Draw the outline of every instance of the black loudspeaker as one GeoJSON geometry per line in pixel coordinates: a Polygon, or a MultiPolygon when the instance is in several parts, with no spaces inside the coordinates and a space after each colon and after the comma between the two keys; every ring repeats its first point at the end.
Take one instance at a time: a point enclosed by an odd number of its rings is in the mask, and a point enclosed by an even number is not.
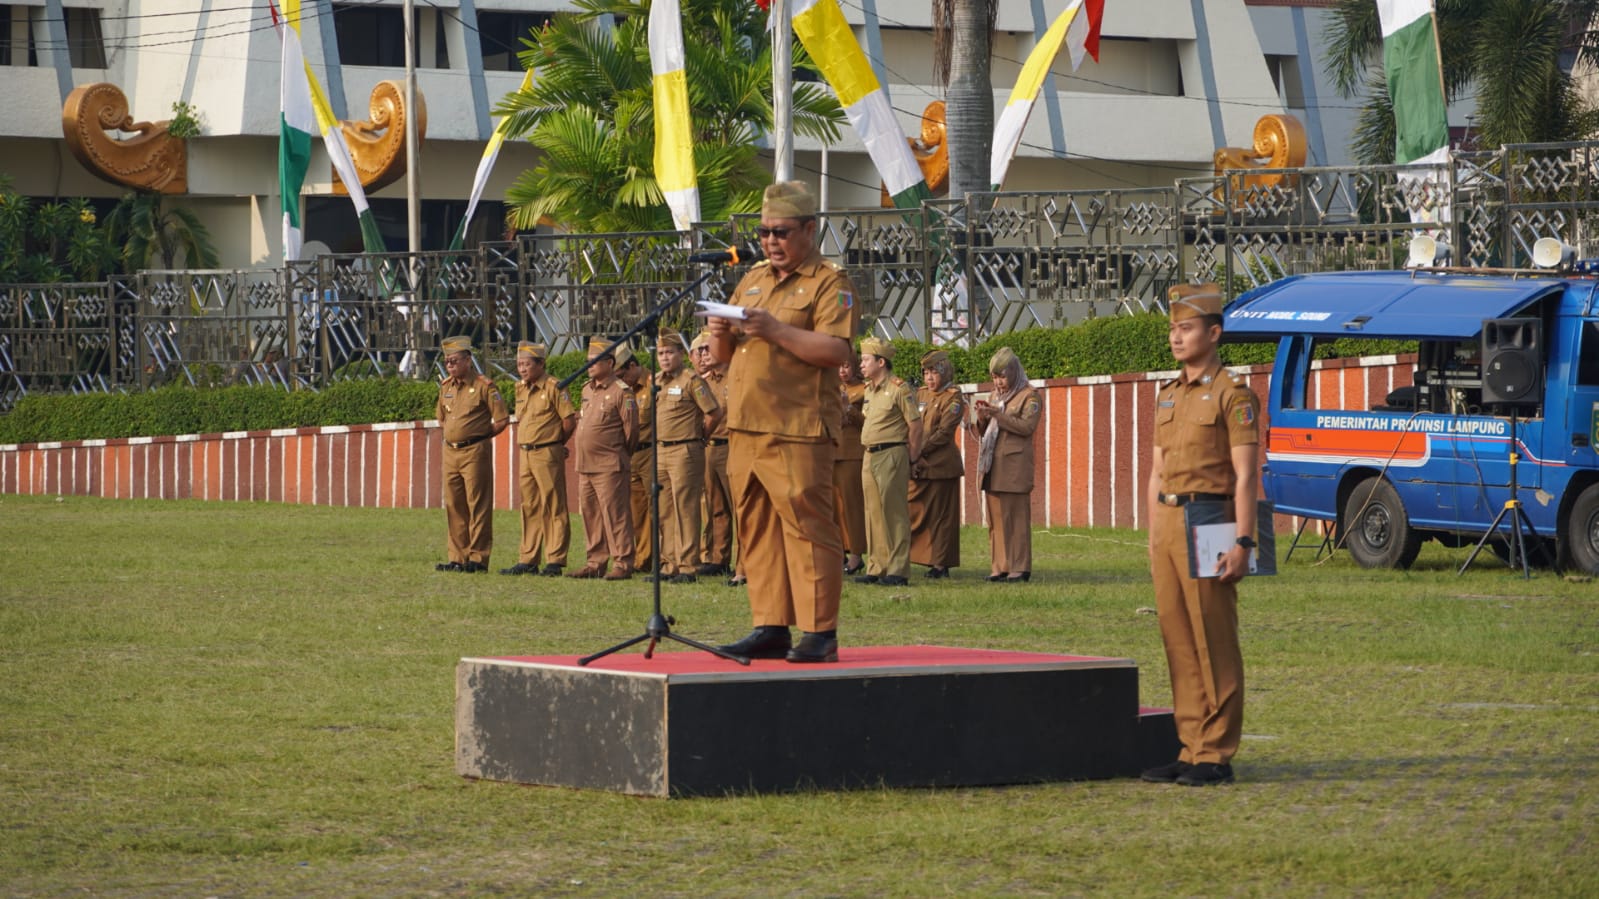
{"type": "Polygon", "coordinates": [[[1543,357],[1541,320],[1530,318],[1484,319],[1482,335],[1482,404],[1533,406],[1540,402],[1544,368],[1543,357]]]}

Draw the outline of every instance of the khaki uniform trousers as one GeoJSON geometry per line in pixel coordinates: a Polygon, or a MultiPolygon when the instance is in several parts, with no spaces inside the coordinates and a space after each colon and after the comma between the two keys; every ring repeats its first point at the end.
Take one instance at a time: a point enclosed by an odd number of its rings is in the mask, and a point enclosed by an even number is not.
{"type": "Polygon", "coordinates": [[[1166,651],[1175,707],[1174,716],[1178,737],[1184,748],[1178,758],[1191,764],[1229,762],[1238,749],[1243,725],[1244,675],[1237,628],[1236,585],[1189,577],[1183,508],[1157,505],[1154,512],[1151,566],[1161,632],[1166,651]]]}
{"type": "Polygon", "coordinates": [[[896,446],[874,453],[869,452],[864,456],[862,482],[866,511],[865,518],[868,553],[866,573],[870,575],[907,577],[909,573],[910,524],[908,514],[909,452],[905,446],[896,446]]]}
{"type": "Polygon", "coordinates": [[[727,464],[729,443],[705,448],[705,530],[700,561],[714,565],[729,565],[733,558],[733,504],[727,464]]]}
{"type": "Polygon", "coordinates": [[[565,566],[571,537],[565,474],[565,449],[560,445],[519,451],[519,475],[520,511],[522,527],[519,562],[527,564],[537,563],[542,555],[543,564],[565,566]]]}
{"type": "Polygon", "coordinates": [[[696,441],[668,446],[658,446],[659,478],[662,489],[659,499],[662,540],[660,569],[663,574],[693,574],[699,558],[702,520],[700,502],[705,485],[704,444],[696,441]]]}
{"type": "Polygon", "coordinates": [[[1030,572],[1032,565],[1031,530],[1031,493],[985,492],[985,502],[990,532],[991,574],[1030,572]]]}
{"type": "Polygon", "coordinates": [[[960,478],[914,479],[909,482],[908,497],[909,526],[911,530],[910,561],[915,564],[944,568],[960,566],[960,478]]]}
{"type": "Polygon", "coordinates": [[[730,437],[729,474],[735,503],[740,567],[746,573],[754,626],[798,626],[808,632],[836,630],[842,585],[843,550],[833,507],[831,472],[834,448],[830,442],[794,442],[771,435],[736,431],[730,437]]]}
{"type": "Polygon", "coordinates": [[[634,537],[636,551],[633,557],[633,567],[638,570],[648,568],[653,561],[654,537],[650,516],[652,477],[650,466],[654,464],[656,447],[652,446],[634,451],[631,457],[631,470],[628,483],[631,509],[631,526],[634,537]]]}
{"type": "Polygon", "coordinates": [[[446,510],[448,531],[447,549],[449,561],[460,563],[473,562],[487,564],[492,546],[493,476],[493,439],[488,439],[461,449],[444,446],[442,460],[442,502],[446,510]]]}
{"type": "Polygon", "coordinates": [[[838,506],[844,546],[847,552],[858,554],[866,552],[865,505],[862,483],[863,463],[861,459],[839,459],[834,464],[835,500],[838,506]]]}
{"type": "Polygon", "coordinates": [[[579,510],[585,525],[586,561],[589,566],[604,568],[607,558],[611,559],[619,570],[632,571],[635,546],[629,507],[628,473],[622,472],[578,473],[579,510]]]}

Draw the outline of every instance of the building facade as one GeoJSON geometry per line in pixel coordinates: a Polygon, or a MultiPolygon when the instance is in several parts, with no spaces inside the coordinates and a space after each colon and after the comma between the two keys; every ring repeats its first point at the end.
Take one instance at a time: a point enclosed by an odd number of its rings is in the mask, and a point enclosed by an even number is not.
{"type": "MultiPolygon", "coordinates": [[[[277,168],[280,43],[268,2],[219,6],[187,0],[13,0],[0,6],[0,81],[6,113],[0,117],[0,169],[24,196],[115,199],[127,189],[94,176],[70,151],[62,135],[63,104],[74,86],[110,81],[126,94],[131,119],[142,122],[170,119],[174,102],[189,103],[200,115],[202,134],[188,141],[187,193],[173,200],[194,209],[209,228],[224,268],[271,267],[282,261],[277,168]]],[[[1168,186],[1177,178],[1208,174],[1218,146],[1250,147],[1256,122],[1264,114],[1289,112],[1306,124],[1309,165],[1343,164],[1358,102],[1338,97],[1327,84],[1318,60],[1325,23],[1325,3],[1242,0],[1111,0],[1106,4],[1100,60],[1072,73],[1063,53],[1030,119],[1004,189],[1025,191],[1168,186]]],[[[416,5],[417,81],[428,112],[419,172],[424,249],[443,248],[458,225],[498,100],[520,83],[519,39],[570,5],[554,0],[434,0],[416,5]]],[[[375,85],[405,76],[402,3],[304,1],[303,46],[340,119],[364,121],[375,85]]],[[[906,135],[919,133],[921,112],[943,93],[932,81],[930,6],[916,0],[841,0],[840,4],[886,88],[906,135]]],[[[802,137],[796,141],[795,173],[821,186],[829,209],[877,207],[879,178],[857,137],[847,131],[830,149],[802,137]]],[[[996,109],[1003,107],[1024,58],[1066,0],[1032,0],[1001,4],[991,63],[996,109]]],[[[309,250],[359,251],[359,233],[347,198],[334,195],[332,169],[318,144],[302,199],[309,250]]],[[[504,149],[468,241],[501,237],[502,209],[494,202],[536,157],[530,146],[512,141],[504,149]]],[[[404,178],[371,194],[374,211],[392,250],[406,246],[404,178]]]]}

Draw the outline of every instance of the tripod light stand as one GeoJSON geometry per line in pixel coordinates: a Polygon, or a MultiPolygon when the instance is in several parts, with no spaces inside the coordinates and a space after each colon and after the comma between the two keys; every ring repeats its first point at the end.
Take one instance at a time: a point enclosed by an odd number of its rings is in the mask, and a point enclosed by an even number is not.
{"type": "Polygon", "coordinates": [[[1510,408],[1509,477],[1509,497],[1466,559],[1457,573],[1462,575],[1487,543],[1496,536],[1502,527],[1506,529],[1506,563],[1513,569],[1520,568],[1525,579],[1530,579],[1531,573],[1527,547],[1529,538],[1535,541],[1539,551],[1556,574],[1560,573],[1559,567],[1547,552],[1519,498],[1519,483],[1517,473],[1519,458],[1517,431],[1518,419],[1517,408],[1513,403],[1510,408]]]}

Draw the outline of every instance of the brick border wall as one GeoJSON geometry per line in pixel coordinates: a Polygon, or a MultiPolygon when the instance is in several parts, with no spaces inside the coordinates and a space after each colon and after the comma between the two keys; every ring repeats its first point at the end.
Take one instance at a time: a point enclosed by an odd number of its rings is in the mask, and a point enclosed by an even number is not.
{"type": "MultiPolygon", "coordinates": [[[[365,425],[159,437],[0,445],[0,493],[267,502],[390,508],[439,508],[438,467],[442,440],[436,421],[365,425]]],[[[1158,385],[1170,372],[1047,380],[1038,383],[1044,404],[1037,440],[1033,522],[1042,526],[1143,528],[1147,520],[1143,488],[1149,475],[1152,417],[1158,385]]],[[[1380,356],[1318,362],[1311,387],[1313,403],[1325,408],[1363,409],[1381,401],[1392,388],[1410,384],[1414,357],[1380,356]]],[[[511,509],[518,505],[512,428],[494,440],[496,508],[511,509]]],[[[983,524],[976,442],[964,429],[958,435],[967,470],[962,492],[963,523],[983,524]]],[[[1235,368],[1264,399],[1271,365],[1235,368]]],[[[576,477],[569,474],[568,487],[575,491],[576,477]]]]}

